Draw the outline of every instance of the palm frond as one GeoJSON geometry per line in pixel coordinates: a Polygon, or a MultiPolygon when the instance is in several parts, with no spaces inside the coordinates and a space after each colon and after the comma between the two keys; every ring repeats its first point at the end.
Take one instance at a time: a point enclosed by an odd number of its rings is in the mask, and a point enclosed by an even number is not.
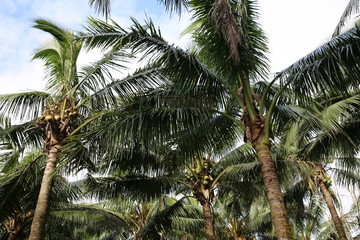
{"type": "Polygon", "coordinates": [[[171,205],[160,211],[154,214],[149,220],[146,226],[140,231],[139,235],[141,236],[152,237],[150,238],[155,239],[160,236],[158,235],[165,230],[169,231],[175,225],[179,225],[183,228],[185,222],[190,223],[184,219],[184,217],[189,218],[198,218],[197,214],[191,208],[187,208],[186,198],[181,198],[171,205]]]}
{"type": "Polygon", "coordinates": [[[343,13],[336,27],[332,36],[333,37],[334,37],[338,36],[341,32],[341,31],[345,24],[346,20],[352,17],[353,15],[354,14],[359,12],[359,0],[350,0],[343,13]]]}
{"type": "Polygon", "coordinates": [[[89,4],[90,6],[94,6],[96,11],[104,16],[107,20],[110,15],[111,7],[111,1],[109,0],[89,0],[89,4]]]}
{"type": "Polygon", "coordinates": [[[253,162],[256,158],[255,151],[253,147],[252,147],[250,143],[244,143],[239,146],[233,150],[227,153],[220,159],[218,163],[216,163],[216,168],[224,169],[226,167],[242,163],[249,163],[253,162]]]}
{"type": "Polygon", "coordinates": [[[360,174],[357,173],[356,169],[352,169],[348,170],[335,168],[336,169],[332,169],[334,174],[334,177],[336,181],[336,183],[343,187],[348,188],[355,187],[353,188],[359,187],[360,179],[360,174]]]}
{"type": "Polygon", "coordinates": [[[50,102],[49,94],[42,92],[35,91],[31,92],[20,93],[1,95],[0,98],[0,109],[3,114],[10,117],[15,121],[25,121],[32,120],[39,117],[45,105],[46,105],[50,102]]]}
{"type": "Polygon", "coordinates": [[[86,221],[88,222],[90,226],[94,226],[96,224],[100,224],[102,228],[107,228],[105,229],[111,228],[114,230],[120,228],[128,228],[128,225],[125,220],[123,216],[119,213],[108,209],[98,207],[95,205],[76,204],[72,205],[68,205],[52,210],[50,213],[59,216],[63,216],[64,218],[76,220],[80,222],[82,221],[86,221]],[[91,224],[88,221],[90,220],[96,222],[91,224]],[[99,219],[99,215],[105,219],[99,219]],[[97,216],[98,217],[92,217],[97,216]]]}
{"type": "Polygon", "coordinates": [[[188,7],[188,0],[157,0],[162,3],[163,3],[168,11],[172,12],[174,11],[179,13],[180,15],[184,7],[186,10],[188,7]]]}
{"type": "Polygon", "coordinates": [[[326,109],[322,112],[323,122],[323,126],[327,129],[331,129],[336,128],[332,131],[336,132],[340,132],[343,124],[341,123],[349,121],[360,106],[360,95],[352,95],[348,97],[347,97],[336,102],[331,105],[326,107],[326,109]]]}
{"type": "MultiPolygon", "coordinates": [[[[257,80],[263,78],[264,80],[268,69],[266,53],[267,52],[266,39],[264,34],[256,21],[257,17],[257,7],[255,1],[240,1],[230,0],[208,1],[200,0],[198,1],[193,1],[191,5],[194,14],[193,21],[198,22],[198,27],[193,31],[195,41],[199,50],[198,55],[201,60],[205,62],[208,67],[224,78],[233,89],[238,89],[241,85],[239,77],[241,71],[249,75],[251,79],[257,80]]],[[[246,79],[241,80],[246,81],[246,79]]]]}
{"type": "Polygon", "coordinates": [[[57,101],[62,100],[71,89],[72,85],[76,85],[78,81],[76,73],[76,63],[82,46],[82,42],[75,39],[75,35],[69,30],[64,29],[50,21],[42,19],[36,19],[34,27],[49,33],[54,37],[53,41],[42,49],[41,49],[34,55],[34,59],[40,59],[44,60],[47,73],[47,89],[52,93],[52,97],[57,101]]]}
{"type": "Polygon", "coordinates": [[[124,198],[139,199],[151,199],[159,196],[164,193],[169,193],[177,183],[176,178],[169,176],[162,176],[150,177],[138,175],[132,174],[134,175],[130,175],[119,177],[100,177],[94,178],[89,175],[85,183],[89,190],[89,194],[95,197],[100,200],[105,199],[117,198],[121,196],[124,198]]]}
{"type": "Polygon", "coordinates": [[[104,107],[111,108],[120,104],[125,101],[128,101],[140,94],[141,94],[152,88],[155,88],[160,86],[166,82],[166,79],[162,79],[158,77],[158,74],[161,69],[155,68],[155,70],[152,66],[148,66],[150,67],[143,68],[136,71],[132,74],[122,79],[116,79],[111,83],[107,85],[92,95],[92,103],[95,108],[103,109],[104,107]]]}
{"type": "Polygon", "coordinates": [[[43,154],[37,154],[33,153],[26,156],[22,164],[15,168],[11,173],[0,176],[1,179],[0,184],[0,221],[4,221],[5,219],[14,215],[19,212],[26,212],[31,210],[35,208],[36,201],[41,179],[40,171],[44,169],[36,162],[43,160],[43,154]]]}
{"type": "Polygon", "coordinates": [[[359,28],[355,27],[333,39],[323,45],[286,69],[278,73],[276,78],[279,79],[282,85],[289,84],[294,91],[309,97],[322,94],[326,92],[330,89],[339,93],[345,94],[352,89],[357,89],[359,82],[359,74],[360,74],[358,65],[360,60],[359,55],[360,47],[359,28]]]}
{"type": "Polygon", "coordinates": [[[2,136],[8,136],[11,140],[15,147],[22,148],[26,146],[30,148],[34,147],[38,149],[41,149],[43,145],[43,132],[39,129],[35,127],[35,121],[31,121],[22,124],[14,125],[0,131],[2,136]]]}
{"type": "Polygon", "coordinates": [[[38,149],[41,149],[43,145],[43,132],[35,126],[35,122],[34,121],[30,121],[22,124],[14,125],[0,131],[3,136],[8,136],[16,147],[21,148],[25,146],[30,147],[28,148],[34,147],[38,149]]]}
{"type": "Polygon", "coordinates": [[[158,79],[169,79],[179,85],[192,86],[198,85],[211,86],[220,86],[225,84],[215,73],[211,71],[191,53],[185,51],[180,48],[170,44],[163,39],[160,33],[155,27],[151,20],[147,21],[144,26],[134,19],[130,31],[126,31],[114,22],[110,24],[94,19],[89,19],[89,26],[87,29],[88,33],[85,33],[82,37],[86,43],[91,47],[97,47],[106,48],[112,46],[131,48],[134,54],[141,54],[152,65],[160,68],[158,79]]]}
{"type": "Polygon", "coordinates": [[[68,43],[72,41],[72,35],[67,31],[57,25],[51,21],[44,19],[36,19],[34,24],[33,27],[44,31],[50,34],[60,43],[68,44],[68,43]]]}
{"type": "Polygon", "coordinates": [[[131,57],[129,54],[117,49],[113,49],[104,54],[104,55],[101,59],[95,62],[83,67],[78,73],[79,79],[78,83],[75,82],[74,86],[72,87],[72,91],[79,91],[80,97],[86,98],[92,94],[98,92],[106,86],[108,82],[113,80],[113,72],[119,72],[123,69],[128,69],[124,64],[128,62],[131,57]]]}
{"type": "Polygon", "coordinates": [[[241,38],[236,17],[232,10],[231,5],[231,1],[225,0],[215,0],[214,3],[213,9],[211,14],[216,26],[223,35],[225,40],[229,44],[230,54],[231,58],[237,63],[241,62],[240,61],[240,55],[238,47],[241,43],[241,38]]]}

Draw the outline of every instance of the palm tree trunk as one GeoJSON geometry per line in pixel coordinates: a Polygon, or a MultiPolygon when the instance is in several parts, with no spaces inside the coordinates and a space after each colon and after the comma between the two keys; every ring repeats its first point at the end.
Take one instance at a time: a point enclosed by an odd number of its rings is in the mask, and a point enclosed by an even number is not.
{"type": "Polygon", "coordinates": [[[40,191],[37,203],[35,210],[30,233],[29,240],[41,240],[44,238],[45,234],[44,235],[47,213],[50,195],[52,184],[53,174],[56,168],[57,154],[59,150],[60,145],[52,145],[48,152],[48,157],[44,173],[42,180],[40,191]]]}
{"type": "Polygon", "coordinates": [[[337,212],[331,195],[326,185],[321,181],[319,181],[320,188],[325,200],[328,207],[333,221],[338,235],[340,240],[347,240],[346,234],[340,218],[337,212]]]}
{"type": "Polygon", "coordinates": [[[211,208],[209,200],[205,200],[203,206],[203,214],[204,218],[205,226],[206,239],[209,240],[215,240],[215,236],[213,226],[213,222],[212,217],[211,208]]]}
{"type": "Polygon", "coordinates": [[[14,233],[9,233],[8,239],[6,240],[15,240],[16,238],[16,234],[14,233]]]}
{"type": "Polygon", "coordinates": [[[274,163],[272,159],[270,151],[270,147],[266,144],[261,142],[255,147],[256,151],[258,160],[260,165],[262,176],[265,186],[267,197],[270,207],[272,223],[275,229],[277,235],[277,239],[282,240],[292,240],[293,238],[288,216],[283,197],[280,187],[280,185],[274,163]]]}

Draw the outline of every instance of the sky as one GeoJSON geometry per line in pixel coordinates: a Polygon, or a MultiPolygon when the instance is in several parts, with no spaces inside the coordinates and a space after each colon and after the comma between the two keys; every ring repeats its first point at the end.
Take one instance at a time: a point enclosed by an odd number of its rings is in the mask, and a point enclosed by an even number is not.
{"type": "MultiPolygon", "coordinates": [[[[69,29],[82,30],[88,16],[97,16],[94,9],[88,6],[88,0],[5,0],[0,5],[0,94],[44,89],[44,77],[42,61],[37,60],[31,60],[35,50],[45,45],[49,39],[49,35],[32,27],[34,19],[39,18],[49,19],[69,29]]],[[[290,0],[259,0],[260,20],[269,40],[271,72],[280,71],[330,39],[333,31],[349,0],[304,0],[300,1],[290,0]]],[[[180,33],[189,25],[189,14],[183,13],[180,19],[174,13],[170,18],[170,14],[165,12],[164,7],[155,0],[112,0],[111,17],[122,26],[130,26],[130,16],[134,17],[139,20],[143,20],[147,16],[153,19],[155,25],[160,27],[163,35],[170,43],[185,47],[188,41],[188,37],[179,38],[180,33]]],[[[91,57],[87,56],[81,60],[85,62],[91,57]]]]}

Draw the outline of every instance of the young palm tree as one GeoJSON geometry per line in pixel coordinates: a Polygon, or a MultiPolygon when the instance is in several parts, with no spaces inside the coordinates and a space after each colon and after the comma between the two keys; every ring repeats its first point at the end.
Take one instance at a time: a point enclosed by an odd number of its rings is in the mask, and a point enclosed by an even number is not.
{"type": "Polygon", "coordinates": [[[53,38],[52,42],[44,48],[39,50],[34,56],[34,59],[39,59],[44,60],[47,73],[47,87],[48,93],[40,92],[32,92],[4,95],[0,96],[0,109],[3,114],[7,114],[16,119],[20,119],[26,122],[17,126],[13,126],[5,130],[5,134],[16,136],[18,140],[18,145],[36,145],[44,148],[44,151],[47,156],[46,165],[32,224],[31,233],[29,239],[43,239],[48,205],[54,174],[61,150],[68,136],[75,130],[80,127],[84,117],[88,115],[91,105],[91,100],[90,96],[100,86],[105,84],[105,77],[112,78],[109,72],[106,68],[107,64],[119,67],[120,65],[116,63],[120,53],[114,54],[108,54],[98,62],[85,67],[81,70],[77,68],[77,62],[80,51],[82,48],[82,42],[77,40],[72,32],[64,29],[51,22],[45,20],[39,19],[34,27],[51,34],[53,38]]]}
{"type": "Polygon", "coordinates": [[[347,95],[331,91],[324,95],[312,100],[314,103],[311,108],[305,109],[298,108],[304,117],[290,127],[282,145],[286,148],[290,150],[288,154],[299,160],[295,165],[303,165],[308,166],[301,172],[307,186],[315,192],[319,189],[322,194],[330,212],[337,234],[340,239],[349,239],[346,233],[345,224],[341,220],[334,204],[335,200],[330,188],[331,182],[330,178],[327,174],[331,174],[333,179],[342,186],[346,188],[350,186],[358,187],[360,178],[354,174],[360,166],[356,156],[359,152],[360,138],[355,129],[359,128],[359,113],[358,109],[360,105],[359,91],[349,86],[347,95]]]}
{"type": "Polygon", "coordinates": [[[119,213],[126,222],[128,226],[131,239],[162,239],[161,236],[165,236],[169,239],[177,239],[183,234],[189,232],[194,234],[194,229],[200,229],[203,224],[200,211],[187,198],[175,199],[164,195],[160,195],[159,187],[164,186],[165,179],[152,179],[144,177],[130,177],[113,176],[109,177],[87,178],[86,184],[89,189],[89,194],[99,200],[104,200],[95,205],[101,208],[114,212],[119,213]]]}
{"type": "MultiPolygon", "coordinates": [[[[336,210],[336,206],[337,200],[336,196],[330,187],[332,182],[327,174],[327,172],[320,162],[303,161],[299,160],[298,162],[294,160],[290,163],[297,166],[302,171],[299,177],[294,179],[301,179],[297,181],[296,180],[294,185],[298,187],[300,191],[291,193],[294,195],[302,196],[303,200],[308,199],[308,202],[312,204],[318,202],[323,204],[325,203],[330,213],[332,221],[339,239],[349,239],[348,236],[347,231],[345,228],[345,224],[336,210]]],[[[315,223],[315,218],[309,216],[305,218],[307,223],[315,224],[319,225],[319,219],[315,223]]],[[[319,237],[321,235],[311,232],[312,228],[307,229],[308,233],[304,235],[310,236],[312,234],[319,237]]],[[[318,213],[323,210],[317,206],[314,206],[318,213]]],[[[340,169],[333,168],[335,171],[340,169]]],[[[319,228],[317,231],[320,232],[319,228]]]]}
{"type": "MultiPolygon", "coordinates": [[[[127,217],[124,213],[124,211],[116,211],[105,206],[105,203],[91,204],[87,203],[81,204],[70,204],[64,204],[53,209],[49,213],[49,224],[46,229],[47,233],[46,239],[70,239],[74,240],[76,239],[80,240],[87,239],[128,239],[131,234],[127,217]]],[[[121,206],[125,208],[125,205],[121,206]]]]}
{"type": "MultiPolygon", "coordinates": [[[[38,195],[40,190],[41,180],[41,175],[45,168],[45,154],[39,151],[35,151],[26,154],[17,165],[13,166],[11,170],[8,168],[5,174],[0,176],[0,221],[6,229],[8,239],[26,239],[29,234],[38,195]]],[[[51,190],[50,209],[57,207],[62,204],[66,204],[75,199],[75,195],[79,192],[78,188],[70,186],[66,180],[60,176],[56,175],[53,180],[53,186],[51,190]]]]}
{"type": "Polygon", "coordinates": [[[11,168],[11,169],[7,167],[7,172],[0,176],[0,220],[2,227],[5,226],[7,233],[7,239],[16,239],[25,238],[28,234],[36,203],[36,199],[38,195],[41,178],[38,177],[39,172],[44,169],[38,162],[44,158],[43,154],[39,153],[31,153],[23,158],[21,162],[11,168]]]}

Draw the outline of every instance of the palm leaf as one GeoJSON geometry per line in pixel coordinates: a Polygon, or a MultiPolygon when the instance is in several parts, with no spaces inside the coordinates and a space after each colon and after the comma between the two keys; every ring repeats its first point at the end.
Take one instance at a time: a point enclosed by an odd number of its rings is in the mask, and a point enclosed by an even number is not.
{"type": "Polygon", "coordinates": [[[267,41],[265,36],[255,19],[257,19],[257,7],[255,1],[238,1],[230,0],[208,1],[201,0],[197,1],[193,1],[192,6],[194,15],[193,20],[199,23],[199,27],[193,31],[195,41],[199,50],[199,58],[204,61],[209,68],[223,77],[233,90],[242,86],[240,79],[247,82],[243,73],[249,75],[251,79],[257,80],[261,78],[265,78],[267,71],[267,59],[266,55],[267,49],[266,43],[267,41]],[[232,56],[231,61],[229,61],[229,56],[232,56]]]}
{"type": "Polygon", "coordinates": [[[162,176],[150,177],[138,175],[132,174],[134,175],[128,174],[130,175],[119,177],[103,177],[93,178],[89,176],[85,183],[90,192],[89,193],[90,195],[102,200],[102,199],[117,198],[121,196],[123,198],[140,199],[149,199],[160,196],[163,193],[169,193],[177,183],[175,177],[167,176],[162,176]]]}
{"type": "Polygon", "coordinates": [[[358,13],[359,11],[359,1],[357,0],[350,0],[343,13],[336,27],[332,36],[333,37],[334,37],[338,36],[341,32],[341,31],[345,24],[345,21],[351,17],[354,13],[358,13]]]}
{"type": "Polygon", "coordinates": [[[49,94],[42,92],[35,91],[33,92],[20,93],[1,95],[0,98],[0,109],[3,114],[8,116],[12,118],[17,121],[23,121],[32,120],[39,117],[41,112],[43,111],[44,106],[48,104],[50,100],[49,98],[49,94]]]}
{"type": "Polygon", "coordinates": [[[196,212],[193,212],[191,208],[187,208],[186,201],[185,203],[186,198],[181,198],[171,205],[166,207],[164,210],[159,211],[152,216],[149,220],[146,226],[140,231],[139,235],[142,236],[150,237],[153,239],[161,239],[159,234],[163,231],[168,230],[174,227],[174,225],[180,225],[182,230],[185,228],[184,224],[190,223],[189,221],[181,218],[187,217],[185,218],[198,218],[196,212]]]}
{"type": "Polygon", "coordinates": [[[90,6],[94,6],[97,12],[100,13],[105,16],[106,20],[110,15],[111,6],[110,2],[112,1],[108,0],[89,0],[89,4],[90,6]]]}
{"type": "Polygon", "coordinates": [[[104,56],[99,60],[84,67],[78,72],[79,82],[72,87],[72,91],[79,91],[83,98],[87,99],[87,95],[88,96],[102,89],[107,85],[109,80],[113,80],[112,71],[118,72],[122,69],[127,69],[124,63],[128,62],[131,57],[129,54],[117,49],[113,49],[104,54],[104,56]]]}
{"type": "Polygon", "coordinates": [[[352,89],[356,89],[359,84],[359,69],[358,65],[360,60],[358,52],[360,51],[359,38],[359,29],[355,27],[325,44],[279,73],[276,78],[280,80],[282,84],[289,84],[293,90],[301,94],[301,95],[310,97],[316,95],[320,95],[324,93],[329,89],[345,94],[352,89]]]}
{"type": "Polygon", "coordinates": [[[14,125],[0,131],[2,136],[7,136],[11,140],[15,147],[20,148],[25,148],[25,146],[29,147],[30,148],[34,147],[37,148],[41,148],[43,145],[43,132],[35,126],[35,121],[29,121],[31,122],[26,122],[22,124],[14,125]]]}
{"type": "Polygon", "coordinates": [[[72,37],[70,33],[69,35],[69,32],[60,27],[54,23],[48,20],[44,19],[37,19],[35,20],[35,24],[33,27],[44,31],[51,34],[59,43],[62,43],[67,44],[72,41],[72,37]]]}
{"type": "Polygon", "coordinates": [[[0,176],[1,179],[0,184],[0,221],[3,221],[7,218],[14,215],[18,212],[26,212],[34,209],[36,202],[37,194],[41,180],[41,175],[38,175],[42,169],[36,161],[43,160],[43,154],[30,154],[24,158],[23,164],[19,165],[15,170],[8,174],[0,176]]]}

